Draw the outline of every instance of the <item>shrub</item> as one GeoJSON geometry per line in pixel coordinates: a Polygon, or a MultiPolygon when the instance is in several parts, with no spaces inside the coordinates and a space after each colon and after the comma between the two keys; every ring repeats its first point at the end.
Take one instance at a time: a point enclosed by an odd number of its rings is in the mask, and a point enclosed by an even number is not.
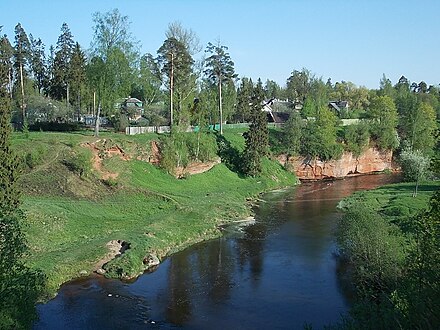
{"type": "Polygon", "coordinates": [[[79,123],[69,123],[49,122],[37,122],[29,126],[29,130],[34,131],[48,131],[67,132],[78,131],[82,129],[83,129],[83,124],[79,123]]]}
{"type": "Polygon", "coordinates": [[[354,156],[358,157],[368,146],[370,137],[368,124],[361,122],[362,123],[347,126],[344,132],[344,139],[346,143],[348,151],[352,152],[354,156]]]}
{"type": "Polygon", "coordinates": [[[89,150],[78,150],[70,154],[62,161],[65,166],[71,171],[77,174],[81,177],[86,176],[90,173],[91,167],[91,156],[89,150]]]}
{"type": "Polygon", "coordinates": [[[172,173],[176,167],[186,167],[192,161],[208,161],[214,159],[217,155],[217,144],[212,134],[208,133],[195,133],[172,132],[170,135],[162,137],[160,141],[161,161],[159,165],[170,173],[172,173]]]}

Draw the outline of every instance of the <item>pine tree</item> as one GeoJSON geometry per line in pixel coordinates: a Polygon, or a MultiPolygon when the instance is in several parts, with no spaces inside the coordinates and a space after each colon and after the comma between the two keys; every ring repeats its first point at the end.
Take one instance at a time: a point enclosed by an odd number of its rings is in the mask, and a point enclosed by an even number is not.
{"type": "Polygon", "coordinates": [[[72,102],[75,106],[78,112],[78,121],[80,118],[81,107],[82,91],[85,83],[86,77],[86,73],[85,69],[86,65],[86,59],[85,55],[80,46],[78,42],[77,42],[74,47],[72,52],[72,56],[70,64],[70,70],[69,74],[71,82],[72,102]]]}
{"type": "Polygon", "coordinates": [[[174,119],[174,96],[176,93],[177,99],[177,110],[179,113],[182,109],[182,104],[183,96],[182,92],[185,88],[185,85],[191,84],[192,68],[194,61],[184,44],[173,37],[170,37],[164,41],[163,45],[157,51],[158,55],[157,59],[162,75],[165,79],[169,89],[170,95],[170,123],[173,127],[174,119]]]}
{"type": "Polygon", "coordinates": [[[245,77],[241,79],[241,83],[238,89],[237,94],[237,102],[235,115],[235,119],[240,122],[246,122],[250,121],[251,117],[251,109],[250,105],[253,87],[253,83],[251,79],[245,77]]]}
{"type": "Polygon", "coordinates": [[[35,86],[39,94],[41,94],[47,82],[46,63],[45,50],[45,46],[40,38],[36,39],[33,38],[32,34],[30,34],[30,65],[32,72],[35,86]]]}
{"type": "Polygon", "coordinates": [[[50,92],[51,90],[51,97],[61,101],[65,99],[68,105],[69,104],[70,66],[74,44],[73,37],[67,24],[63,23],[61,30],[61,34],[58,38],[54,60],[52,70],[53,78],[52,76],[50,92]]]}
{"type": "Polygon", "coordinates": [[[264,96],[264,92],[261,81],[260,79],[253,91],[251,101],[252,121],[248,131],[245,136],[245,148],[243,152],[243,172],[247,175],[255,177],[261,173],[261,161],[263,157],[267,155],[268,143],[267,115],[262,109],[262,104],[264,96]]]}
{"type": "Polygon", "coordinates": [[[25,83],[27,75],[27,66],[29,61],[30,51],[30,45],[29,40],[25,31],[19,22],[15,28],[15,37],[14,60],[14,66],[16,73],[15,75],[16,77],[15,85],[16,93],[18,92],[20,96],[15,98],[20,101],[19,102],[22,113],[22,124],[24,125],[26,121],[26,112],[25,89],[25,83]]]}
{"type": "Polygon", "coordinates": [[[236,78],[237,76],[234,71],[234,63],[231,59],[229,53],[227,52],[228,48],[225,46],[219,44],[215,45],[209,42],[206,51],[207,53],[211,54],[205,61],[205,66],[206,68],[204,72],[208,79],[218,87],[219,114],[220,116],[220,134],[223,135],[223,115],[222,88],[224,83],[232,80],[236,78]]]}

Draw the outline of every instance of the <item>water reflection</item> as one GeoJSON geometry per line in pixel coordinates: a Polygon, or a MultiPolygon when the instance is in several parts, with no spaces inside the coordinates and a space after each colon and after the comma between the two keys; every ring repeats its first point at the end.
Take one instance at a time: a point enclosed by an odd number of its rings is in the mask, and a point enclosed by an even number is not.
{"type": "Polygon", "coordinates": [[[267,194],[256,210],[256,224],[223,238],[197,245],[173,256],[167,260],[153,273],[142,276],[135,283],[129,284],[95,277],[70,283],[62,287],[57,298],[44,305],[37,306],[41,320],[35,324],[35,329],[123,328],[134,329],[149,327],[168,328],[179,327],[195,329],[233,328],[238,329],[261,328],[302,328],[305,323],[311,323],[316,329],[339,319],[340,314],[347,310],[350,289],[337,276],[339,266],[333,256],[335,249],[333,233],[339,214],[334,210],[338,201],[356,190],[372,188],[396,179],[391,176],[369,176],[328,183],[309,183],[292,190],[267,194]]]}

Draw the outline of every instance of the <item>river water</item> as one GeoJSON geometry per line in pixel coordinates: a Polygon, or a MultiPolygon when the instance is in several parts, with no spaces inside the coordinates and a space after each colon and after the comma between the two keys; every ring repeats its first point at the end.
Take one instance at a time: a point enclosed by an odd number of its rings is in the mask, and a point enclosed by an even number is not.
{"type": "Polygon", "coordinates": [[[350,304],[350,290],[341,278],[335,252],[334,231],[339,214],[336,209],[338,201],[356,191],[373,188],[397,180],[393,175],[370,175],[329,182],[306,183],[287,191],[275,191],[264,195],[255,211],[256,223],[243,228],[227,227],[225,237],[196,245],[166,259],[154,272],[142,275],[133,283],[126,283],[97,276],[72,281],[62,286],[56,298],[37,307],[39,318],[33,329],[172,329],[176,328],[197,329],[301,329],[306,325],[312,325],[315,330],[340,320],[340,315],[348,311],[350,304]]]}

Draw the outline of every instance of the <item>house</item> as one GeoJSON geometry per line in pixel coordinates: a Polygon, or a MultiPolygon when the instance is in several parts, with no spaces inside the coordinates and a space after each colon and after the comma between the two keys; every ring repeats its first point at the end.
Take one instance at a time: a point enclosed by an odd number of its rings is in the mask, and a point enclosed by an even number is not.
{"type": "Polygon", "coordinates": [[[277,100],[273,99],[269,99],[271,100],[263,101],[262,104],[262,111],[266,112],[267,114],[267,119],[269,123],[275,123],[280,124],[284,123],[288,120],[289,116],[289,113],[285,112],[274,111],[273,108],[274,103],[277,100]]]}
{"type": "Polygon", "coordinates": [[[337,114],[339,114],[344,110],[348,110],[349,108],[349,106],[348,101],[333,101],[329,102],[329,108],[337,114]]]}
{"type": "Polygon", "coordinates": [[[133,97],[129,97],[124,99],[120,103],[119,102],[121,111],[127,115],[129,120],[132,121],[136,121],[141,118],[144,113],[143,104],[139,99],[133,97]]]}

